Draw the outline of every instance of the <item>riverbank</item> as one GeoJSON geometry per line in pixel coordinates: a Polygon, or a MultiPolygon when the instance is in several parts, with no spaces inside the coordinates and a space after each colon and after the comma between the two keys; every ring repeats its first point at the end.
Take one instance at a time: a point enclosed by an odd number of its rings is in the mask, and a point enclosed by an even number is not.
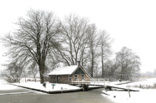
{"type": "MultiPolygon", "coordinates": [[[[1,103],[114,103],[112,102],[107,98],[102,96],[100,91],[104,89],[93,89],[95,90],[91,90],[83,92],[84,91],[78,92],[62,93],[54,94],[50,94],[39,92],[32,91],[32,93],[21,94],[17,94],[11,95],[0,96],[0,99],[1,103]]],[[[28,91],[30,90],[26,89],[24,90],[28,91]]]]}
{"type": "Polygon", "coordinates": [[[108,98],[113,102],[118,103],[155,103],[155,101],[156,89],[140,89],[139,92],[129,92],[131,93],[124,91],[103,91],[103,93],[101,95],[108,98]]]}
{"type": "MultiPolygon", "coordinates": [[[[21,83],[15,83],[11,84],[13,85],[24,88],[28,89],[42,92],[52,94],[61,93],[65,93],[74,92],[83,91],[83,88],[78,86],[75,86],[67,84],[53,83],[46,82],[44,85],[39,82],[25,82],[21,83]]],[[[102,87],[96,86],[90,86],[89,85],[88,90],[101,88],[102,87]]]]}
{"type": "Polygon", "coordinates": [[[108,98],[113,102],[118,103],[155,103],[156,87],[155,89],[156,85],[156,78],[149,78],[151,79],[147,79],[131,83],[127,84],[123,84],[122,86],[129,88],[136,89],[140,91],[138,92],[122,91],[117,90],[111,91],[107,91],[103,90],[101,95],[108,98]]]}
{"type": "Polygon", "coordinates": [[[49,94],[56,93],[63,93],[68,92],[81,91],[82,89],[82,88],[75,86],[70,85],[68,84],[64,84],[52,83],[46,82],[44,85],[39,82],[24,82],[22,83],[15,83],[11,84],[13,85],[24,88],[38,91],[46,93],[51,93],[49,94]]]}

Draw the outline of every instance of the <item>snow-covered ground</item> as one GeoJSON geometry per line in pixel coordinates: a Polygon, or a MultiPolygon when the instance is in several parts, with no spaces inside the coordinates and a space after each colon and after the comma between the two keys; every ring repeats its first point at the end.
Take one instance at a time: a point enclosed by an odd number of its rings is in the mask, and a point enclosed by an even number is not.
{"type": "MultiPolygon", "coordinates": [[[[130,96],[128,92],[120,91],[121,92],[117,91],[108,91],[110,92],[102,91],[111,95],[108,96],[106,96],[114,102],[117,103],[155,103],[156,89],[148,89],[142,90],[144,89],[140,90],[139,92],[130,92],[130,96]]],[[[107,95],[103,94],[101,95],[105,96],[107,95]]]]}
{"type": "Polygon", "coordinates": [[[46,86],[44,86],[39,82],[25,82],[21,83],[13,83],[16,85],[30,88],[44,91],[48,92],[57,91],[73,90],[79,90],[80,88],[81,87],[74,86],[67,84],[52,83],[46,82],[46,86]]]}
{"type": "Polygon", "coordinates": [[[125,83],[126,87],[130,87],[141,88],[146,88],[147,89],[152,88],[156,88],[156,78],[149,78],[151,79],[147,79],[136,82],[127,84],[126,85],[125,83]]]}
{"type": "MultiPolygon", "coordinates": [[[[156,78],[150,78],[152,79],[148,79],[136,82],[120,85],[118,85],[118,86],[130,88],[138,89],[139,91],[140,92],[136,92],[118,91],[107,91],[103,90],[102,96],[107,97],[112,101],[115,103],[155,103],[156,89],[154,88],[156,83],[156,78]],[[106,95],[107,94],[109,95],[106,95]]],[[[76,90],[80,89],[80,87],[74,86],[67,84],[49,83],[47,82],[45,87],[41,84],[38,82],[23,82],[19,83],[13,83],[20,86],[24,86],[27,87],[41,90],[49,92],[55,91],[70,90],[76,90]]],[[[4,80],[0,79],[0,90],[8,90],[21,89],[16,86],[11,85],[4,80]]],[[[118,84],[118,82],[105,82],[105,84],[113,85],[118,84]]]]}
{"type": "Polygon", "coordinates": [[[136,87],[139,91],[140,92],[136,92],[120,91],[107,91],[103,90],[103,93],[100,95],[102,95],[109,98],[110,99],[115,103],[155,103],[155,101],[156,89],[150,89],[156,84],[156,78],[150,78],[152,79],[148,79],[132,83],[128,84],[126,84],[122,85],[122,86],[134,88],[136,89],[136,87]],[[141,87],[140,86],[145,88],[143,89],[138,87],[141,87]],[[148,90],[147,88],[148,86],[148,90]],[[151,88],[149,88],[150,86],[151,88]],[[109,95],[106,95],[107,94],[109,95]]]}
{"type": "Polygon", "coordinates": [[[2,79],[0,79],[0,91],[3,90],[8,90],[21,89],[19,87],[11,85],[4,80],[2,79]]]}
{"type": "MultiPolygon", "coordinates": [[[[112,81],[114,82],[106,81],[87,81],[91,84],[96,85],[115,85],[127,83],[129,81],[121,81],[123,82],[117,81],[112,81]]],[[[86,81],[85,80],[85,82],[86,82],[86,81]]]]}

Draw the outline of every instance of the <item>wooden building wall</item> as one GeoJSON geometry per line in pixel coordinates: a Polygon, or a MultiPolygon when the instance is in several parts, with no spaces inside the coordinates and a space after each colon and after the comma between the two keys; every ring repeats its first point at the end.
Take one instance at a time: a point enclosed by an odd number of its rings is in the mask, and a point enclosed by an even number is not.
{"type": "Polygon", "coordinates": [[[56,75],[58,76],[54,75],[50,75],[49,78],[50,79],[49,82],[54,83],[69,83],[73,81],[90,81],[90,78],[88,74],[84,73],[81,69],[77,69],[77,71],[75,71],[75,73],[71,75],[56,75]],[[75,75],[77,75],[77,79],[75,79],[75,75]],[[84,75],[84,79],[82,79],[82,75],[84,75]]]}
{"type": "Polygon", "coordinates": [[[48,76],[51,77],[49,79],[51,80],[48,80],[52,83],[69,83],[68,79],[68,75],[61,75],[55,76],[57,75],[48,76]]]}

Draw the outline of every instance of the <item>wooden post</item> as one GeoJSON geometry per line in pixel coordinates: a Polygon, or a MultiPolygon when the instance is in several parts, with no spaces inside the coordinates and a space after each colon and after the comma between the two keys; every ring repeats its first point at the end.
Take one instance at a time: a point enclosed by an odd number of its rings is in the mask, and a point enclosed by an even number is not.
{"type": "Polygon", "coordinates": [[[131,97],[129,88],[128,90],[129,98],[131,97]]]}

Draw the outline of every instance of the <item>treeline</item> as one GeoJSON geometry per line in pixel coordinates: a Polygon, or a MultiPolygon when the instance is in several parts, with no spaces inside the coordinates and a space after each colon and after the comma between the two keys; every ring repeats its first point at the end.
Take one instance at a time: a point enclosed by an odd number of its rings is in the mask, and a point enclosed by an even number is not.
{"type": "Polygon", "coordinates": [[[6,64],[7,68],[5,75],[11,80],[18,81],[21,76],[25,76],[28,74],[32,74],[35,78],[37,73],[39,73],[41,82],[42,84],[44,81],[44,79],[48,72],[52,70],[53,68],[57,67],[61,64],[66,65],[77,65],[77,61],[80,61],[87,71],[90,73],[91,77],[100,77],[112,79],[119,79],[124,80],[131,79],[134,75],[138,73],[139,69],[140,62],[139,57],[128,48],[124,47],[117,53],[115,58],[110,60],[110,56],[112,55],[111,46],[111,39],[109,35],[103,31],[98,30],[95,24],[92,24],[85,18],[73,15],[70,15],[62,20],[58,19],[52,12],[30,10],[26,17],[22,17],[17,21],[18,28],[13,32],[6,36],[3,40],[5,46],[9,48],[8,55],[11,59],[10,58],[10,63],[6,64]]]}

